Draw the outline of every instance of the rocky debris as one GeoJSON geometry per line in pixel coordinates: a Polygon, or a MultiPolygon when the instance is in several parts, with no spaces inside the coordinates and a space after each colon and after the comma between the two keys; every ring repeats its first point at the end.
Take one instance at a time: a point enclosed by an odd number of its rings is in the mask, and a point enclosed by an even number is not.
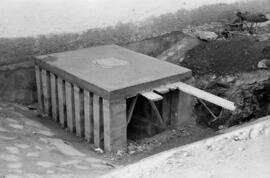
{"type": "Polygon", "coordinates": [[[175,31],[155,37],[150,38],[135,42],[129,43],[122,46],[124,47],[132,50],[138,52],[151,56],[155,57],[159,55],[164,51],[165,51],[176,44],[180,41],[185,37],[185,34],[180,31],[175,31]]]}
{"type": "Polygon", "coordinates": [[[259,70],[255,72],[237,74],[233,77],[230,75],[229,77],[227,76],[211,77],[211,75],[205,78],[201,77],[200,80],[197,80],[197,86],[209,92],[227,99],[232,101],[237,105],[237,110],[233,112],[227,111],[221,108],[210,103],[207,103],[207,105],[215,115],[218,119],[214,121],[209,112],[204,107],[199,101],[195,106],[195,113],[197,116],[197,123],[202,125],[216,129],[224,129],[231,126],[236,125],[268,115],[270,111],[269,107],[270,97],[269,93],[270,89],[270,72],[267,70],[259,70]],[[235,78],[230,82],[228,82],[228,78],[235,78]]]}
{"type": "Polygon", "coordinates": [[[218,37],[218,36],[215,32],[205,31],[201,31],[197,30],[192,33],[199,39],[203,41],[212,41],[217,39],[218,37]]]}
{"type": "Polygon", "coordinates": [[[270,38],[270,34],[263,34],[259,35],[256,35],[256,40],[261,42],[264,41],[268,41],[270,38]]]}
{"type": "Polygon", "coordinates": [[[100,148],[95,148],[94,151],[99,153],[102,154],[105,152],[100,148]]]}
{"type": "Polygon", "coordinates": [[[257,67],[260,69],[268,69],[270,66],[270,59],[262,59],[262,60],[258,62],[257,67]]]}
{"type": "Polygon", "coordinates": [[[190,32],[198,30],[201,31],[206,31],[213,32],[217,33],[223,31],[224,29],[224,28],[223,24],[222,24],[218,22],[213,22],[211,23],[207,23],[203,25],[199,26],[189,26],[183,30],[183,33],[190,35],[192,35],[192,33],[190,32]]]}

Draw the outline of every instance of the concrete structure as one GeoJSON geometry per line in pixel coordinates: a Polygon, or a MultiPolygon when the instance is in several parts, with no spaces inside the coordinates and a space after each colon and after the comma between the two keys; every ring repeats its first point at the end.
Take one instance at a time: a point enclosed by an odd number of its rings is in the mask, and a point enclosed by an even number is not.
{"type": "Polygon", "coordinates": [[[115,45],[109,45],[103,46],[41,56],[36,57],[36,76],[38,95],[38,100],[41,111],[50,116],[56,121],[60,123],[62,127],[67,128],[72,132],[76,132],[77,135],[85,138],[96,146],[104,149],[107,151],[113,151],[125,147],[127,136],[127,125],[131,121],[138,97],[142,97],[149,102],[153,114],[160,123],[162,128],[172,125],[176,126],[189,116],[189,105],[184,102],[188,100],[186,94],[180,92],[174,84],[180,81],[186,81],[191,79],[191,70],[165,62],[157,60],[151,57],[128,50],[115,45]],[[157,101],[162,102],[162,109],[155,106],[157,101]]]}

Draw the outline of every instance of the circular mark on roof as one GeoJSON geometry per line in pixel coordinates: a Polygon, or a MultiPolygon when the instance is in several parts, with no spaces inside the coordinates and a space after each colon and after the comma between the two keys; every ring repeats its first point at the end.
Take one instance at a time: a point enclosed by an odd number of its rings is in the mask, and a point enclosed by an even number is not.
{"type": "Polygon", "coordinates": [[[123,66],[128,64],[128,62],[126,61],[111,57],[112,58],[107,58],[95,60],[94,59],[93,63],[99,65],[104,68],[111,68],[119,66],[123,66]]]}

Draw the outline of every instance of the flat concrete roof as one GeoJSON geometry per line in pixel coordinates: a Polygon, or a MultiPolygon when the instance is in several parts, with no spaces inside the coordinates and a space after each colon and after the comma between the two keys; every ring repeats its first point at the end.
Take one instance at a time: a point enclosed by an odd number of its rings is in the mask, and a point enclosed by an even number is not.
{"type": "Polygon", "coordinates": [[[131,96],[141,90],[146,90],[152,87],[157,87],[160,85],[185,79],[191,77],[191,72],[189,69],[153,58],[115,45],[108,45],[104,46],[101,46],[65,52],[50,54],[42,56],[38,56],[36,62],[44,68],[58,75],[64,79],[76,84],[83,88],[95,92],[108,99],[112,95],[131,96]]]}

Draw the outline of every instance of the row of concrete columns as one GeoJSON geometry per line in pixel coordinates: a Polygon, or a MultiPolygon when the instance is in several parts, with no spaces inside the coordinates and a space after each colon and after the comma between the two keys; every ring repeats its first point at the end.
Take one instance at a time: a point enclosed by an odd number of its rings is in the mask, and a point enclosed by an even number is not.
{"type": "Polygon", "coordinates": [[[126,129],[127,125],[126,120],[126,100],[107,100],[86,89],[81,88],[75,84],[65,80],[47,70],[43,69],[36,65],[35,67],[39,109],[43,113],[51,117],[55,121],[59,123],[63,128],[67,128],[70,132],[74,132],[77,136],[82,137],[97,147],[104,149],[107,151],[113,151],[125,147],[127,138],[126,133],[126,129]]]}

